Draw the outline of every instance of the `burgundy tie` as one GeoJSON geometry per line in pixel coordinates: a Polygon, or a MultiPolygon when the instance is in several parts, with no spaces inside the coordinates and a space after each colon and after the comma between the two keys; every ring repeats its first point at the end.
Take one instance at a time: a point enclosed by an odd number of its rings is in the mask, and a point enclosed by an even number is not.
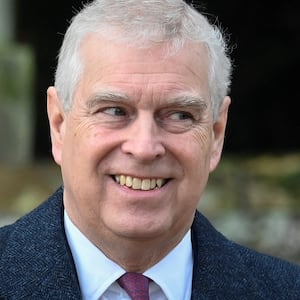
{"type": "Polygon", "coordinates": [[[133,300],[149,300],[149,278],[148,278],[140,273],[127,272],[124,275],[119,278],[118,282],[120,285],[128,294],[132,299],[133,300]]]}

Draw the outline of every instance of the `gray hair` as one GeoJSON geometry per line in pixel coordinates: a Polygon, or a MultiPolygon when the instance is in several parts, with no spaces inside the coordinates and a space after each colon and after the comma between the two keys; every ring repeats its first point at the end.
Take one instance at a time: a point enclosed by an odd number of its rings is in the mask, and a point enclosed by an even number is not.
{"type": "Polygon", "coordinates": [[[208,50],[209,66],[209,80],[214,119],[217,115],[224,98],[229,92],[231,77],[231,63],[225,38],[218,26],[209,23],[208,19],[194,8],[181,0],[94,0],[83,8],[73,19],[66,33],[59,55],[55,79],[55,85],[64,108],[67,112],[71,108],[73,96],[83,70],[80,54],[80,47],[83,40],[89,33],[98,33],[109,39],[125,41],[136,47],[147,47],[159,43],[167,43],[172,52],[180,50],[188,42],[204,44],[208,50]]]}

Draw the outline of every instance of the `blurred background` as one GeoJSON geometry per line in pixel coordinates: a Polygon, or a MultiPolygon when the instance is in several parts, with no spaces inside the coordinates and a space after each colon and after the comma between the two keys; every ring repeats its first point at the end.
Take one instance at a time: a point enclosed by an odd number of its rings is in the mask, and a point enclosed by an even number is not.
{"type": "MultiPolygon", "coordinates": [[[[221,26],[229,37],[234,63],[233,81],[231,94],[232,100],[223,159],[219,167],[211,176],[207,190],[198,207],[215,225],[225,235],[247,246],[300,263],[300,122],[299,118],[300,106],[299,86],[300,52],[300,12],[296,1],[286,1],[275,4],[270,1],[209,0],[192,2],[215,23],[221,26]]],[[[46,88],[53,83],[53,77],[56,65],[56,57],[69,21],[73,15],[86,1],[79,0],[69,1],[52,0],[44,1],[0,0],[0,226],[10,223],[36,206],[51,194],[61,183],[59,168],[54,163],[52,159],[46,111],[46,88]]]]}

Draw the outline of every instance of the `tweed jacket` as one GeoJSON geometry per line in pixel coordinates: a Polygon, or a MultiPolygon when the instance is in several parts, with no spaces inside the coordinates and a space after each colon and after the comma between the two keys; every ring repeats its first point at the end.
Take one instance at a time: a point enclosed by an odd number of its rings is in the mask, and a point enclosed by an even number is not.
{"type": "MultiPolygon", "coordinates": [[[[65,235],[63,219],[63,191],[61,187],[49,199],[36,209],[13,224],[0,229],[0,300],[25,299],[41,300],[46,299],[81,299],[81,293],[71,252],[65,235]]],[[[237,299],[285,300],[300,299],[300,267],[281,260],[258,253],[230,241],[213,228],[211,224],[197,211],[192,228],[192,240],[194,259],[194,264],[192,290],[192,300],[209,299],[213,300],[224,299],[232,300],[237,299]]]]}

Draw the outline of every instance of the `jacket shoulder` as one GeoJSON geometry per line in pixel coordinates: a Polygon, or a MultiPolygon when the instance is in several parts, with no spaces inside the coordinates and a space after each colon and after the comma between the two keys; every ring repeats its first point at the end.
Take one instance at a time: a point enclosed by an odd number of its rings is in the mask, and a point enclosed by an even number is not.
{"type": "Polygon", "coordinates": [[[80,299],[80,290],[73,260],[64,232],[63,219],[62,189],[60,189],[46,201],[27,215],[19,219],[13,224],[4,227],[0,229],[0,299],[80,299]]]}
{"type": "MultiPolygon", "coordinates": [[[[229,240],[216,230],[203,215],[197,212],[195,218],[192,228],[192,238],[194,254],[194,267],[193,286],[196,292],[201,287],[201,292],[206,291],[207,295],[214,295],[205,299],[300,299],[300,266],[288,262],[253,250],[229,240]]],[[[204,299],[200,297],[195,299],[204,299]]]]}
{"type": "Polygon", "coordinates": [[[51,227],[59,225],[59,220],[61,219],[62,207],[62,202],[60,201],[62,198],[62,192],[60,188],[56,193],[35,209],[26,215],[22,217],[12,224],[0,228],[0,257],[6,253],[7,250],[9,252],[16,248],[23,246],[25,252],[26,248],[25,245],[43,238],[49,234],[51,234],[51,230],[49,230],[51,227]]]}

